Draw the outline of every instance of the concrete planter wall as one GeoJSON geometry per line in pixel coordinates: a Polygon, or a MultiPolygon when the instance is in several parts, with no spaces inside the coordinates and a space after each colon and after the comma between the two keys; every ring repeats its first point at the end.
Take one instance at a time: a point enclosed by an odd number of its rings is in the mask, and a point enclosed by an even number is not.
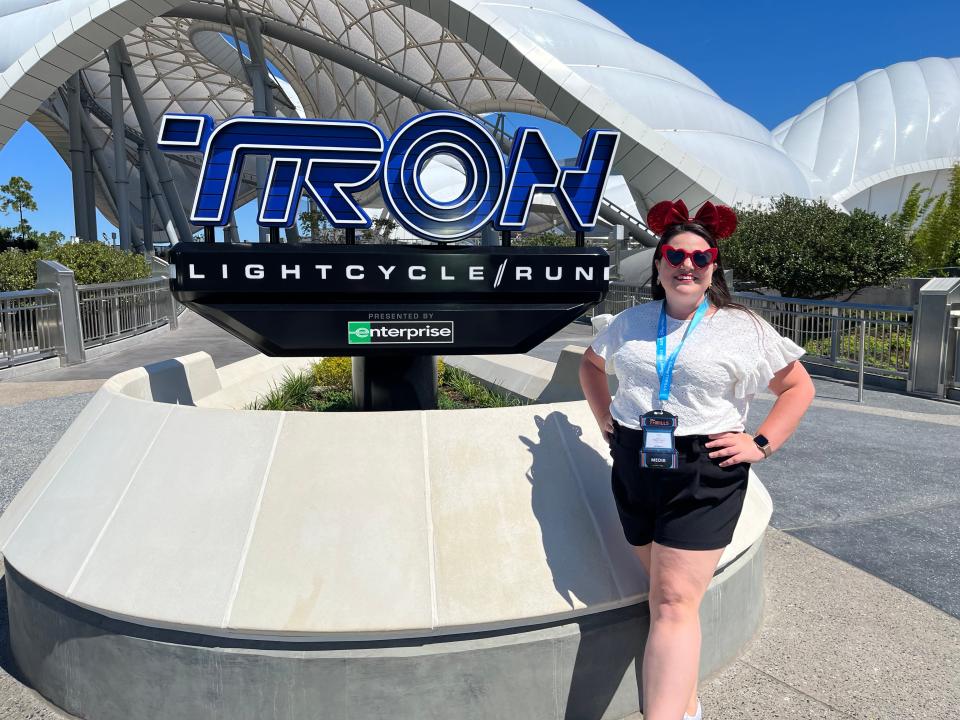
{"type": "MultiPolygon", "coordinates": [[[[525,717],[563,717],[567,706],[603,704],[603,717],[621,717],[637,710],[637,672],[646,620],[646,580],[620,529],[610,494],[608,452],[583,401],[484,410],[306,414],[238,410],[285,370],[308,362],[255,357],[216,372],[208,356],[199,354],[115,376],[99,391],[0,519],[0,541],[6,565],[14,656],[31,684],[59,706],[87,718],[192,718],[200,706],[217,709],[201,715],[237,718],[306,717],[307,709],[323,703],[326,717],[422,717],[456,710],[463,717],[504,717],[504,703],[524,701],[525,717]]],[[[762,603],[760,542],[772,508],[764,487],[753,477],[745,511],[704,608],[704,672],[731,660],[758,625],[762,603]]]]}

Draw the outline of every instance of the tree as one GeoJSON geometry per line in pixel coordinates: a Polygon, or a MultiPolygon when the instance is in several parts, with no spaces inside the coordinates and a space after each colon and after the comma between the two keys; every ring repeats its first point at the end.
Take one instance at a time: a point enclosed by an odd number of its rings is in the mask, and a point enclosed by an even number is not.
{"type": "Polygon", "coordinates": [[[911,237],[911,245],[914,258],[914,270],[918,274],[938,273],[942,267],[960,265],[960,164],[953,166],[947,192],[931,200],[933,204],[911,237]]]}
{"type": "Polygon", "coordinates": [[[930,194],[930,189],[921,187],[920,183],[915,183],[911,188],[900,210],[891,214],[889,218],[890,223],[898,227],[906,235],[910,235],[916,231],[918,223],[926,214],[936,198],[932,196],[922,199],[923,194],[930,194]]]}
{"type": "Polygon", "coordinates": [[[302,233],[309,236],[311,242],[320,242],[321,240],[327,240],[331,226],[325,214],[321,212],[311,203],[309,209],[300,213],[299,218],[300,227],[302,233]]]}
{"type": "Polygon", "coordinates": [[[906,273],[912,275],[920,275],[925,273],[929,264],[914,239],[920,224],[937,198],[929,195],[930,189],[921,187],[920,183],[915,183],[909,192],[900,210],[891,214],[889,219],[891,224],[896,225],[909,241],[910,259],[906,273]],[[925,199],[921,196],[928,195],[925,199]]]}
{"type": "Polygon", "coordinates": [[[25,238],[29,232],[30,228],[23,216],[24,210],[37,211],[37,206],[32,195],[32,183],[19,176],[12,176],[6,184],[0,185],[0,211],[6,214],[13,208],[19,215],[19,222],[17,227],[21,240],[25,238]]]}
{"type": "Polygon", "coordinates": [[[511,246],[522,247],[544,246],[549,247],[571,247],[575,246],[575,238],[557,232],[550,231],[546,232],[518,237],[514,237],[511,241],[511,246]]]}
{"type": "Polygon", "coordinates": [[[379,216],[373,218],[371,228],[363,230],[363,238],[369,241],[383,243],[389,242],[392,232],[398,228],[398,223],[384,213],[379,216]]]}
{"type": "Polygon", "coordinates": [[[46,233],[42,233],[31,231],[29,238],[36,243],[36,247],[42,254],[52,254],[63,242],[65,238],[64,234],[56,230],[53,230],[46,233]]]}
{"type": "Polygon", "coordinates": [[[774,288],[787,297],[826,298],[848,292],[850,297],[858,290],[868,286],[885,284],[903,272],[908,262],[908,242],[900,226],[869,212],[857,210],[848,215],[832,208],[823,201],[812,202],[789,196],[780,196],[769,211],[740,209],[737,233],[720,244],[722,261],[739,279],[756,281],[761,287],[774,288]]]}

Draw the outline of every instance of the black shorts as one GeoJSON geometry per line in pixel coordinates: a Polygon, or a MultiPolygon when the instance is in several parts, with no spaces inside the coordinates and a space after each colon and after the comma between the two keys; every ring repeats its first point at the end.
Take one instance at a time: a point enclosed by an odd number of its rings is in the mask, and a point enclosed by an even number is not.
{"type": "Polygon", "coordinates": [[[639,547],[654,541],[662,545],[679,549],[706,550],[723,548],[730,543],[745,500],[750,463],[741,463],[725,467],[718,466],[725,458],[712,459],[707,455],[716,448],[704,448],[708,436],[676,436],[679,467],[671,470],[640,468],[639,449],[642,443],[642,431],[623,427],[615,423],[610,449],[613,457],[612,489],[627,542],[639,547]]]}

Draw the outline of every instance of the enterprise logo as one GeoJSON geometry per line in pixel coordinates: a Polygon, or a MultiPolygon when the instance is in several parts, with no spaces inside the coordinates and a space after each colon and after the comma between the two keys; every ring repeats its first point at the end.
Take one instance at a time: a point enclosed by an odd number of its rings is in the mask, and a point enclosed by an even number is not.
{"type": "Polygon", "coordinates": [[[454,343],[453,321],[349,321],[348,326],[348,344],[421,344],[454,343]]]}

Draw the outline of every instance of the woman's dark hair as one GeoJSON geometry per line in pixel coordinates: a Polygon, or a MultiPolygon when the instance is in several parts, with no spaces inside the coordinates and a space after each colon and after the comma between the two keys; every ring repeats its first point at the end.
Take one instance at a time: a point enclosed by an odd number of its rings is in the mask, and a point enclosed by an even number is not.
{"type": "Polygon", "coordinates": [[[669,226],[665,229],[655,250],[652,262],[652,272],[650,281],[652,300],[665,300],[665,291],[662,285],[657,282],[659,277],[657,262],[661,258],[663,244],[669,244],[670,240],[681,233],[688,232],[695,234],[704,239],[710,247],[718,248],[718,253],[712,278],[712,282],[706,293],[708,301],[717,308],[734,308],[743,310],[750,314],[754,314],[748,307],[732,301],[731,295],[724,276],[722,261],[717,241],[708,230],[698,223],[689,222],[669,226]]]}

